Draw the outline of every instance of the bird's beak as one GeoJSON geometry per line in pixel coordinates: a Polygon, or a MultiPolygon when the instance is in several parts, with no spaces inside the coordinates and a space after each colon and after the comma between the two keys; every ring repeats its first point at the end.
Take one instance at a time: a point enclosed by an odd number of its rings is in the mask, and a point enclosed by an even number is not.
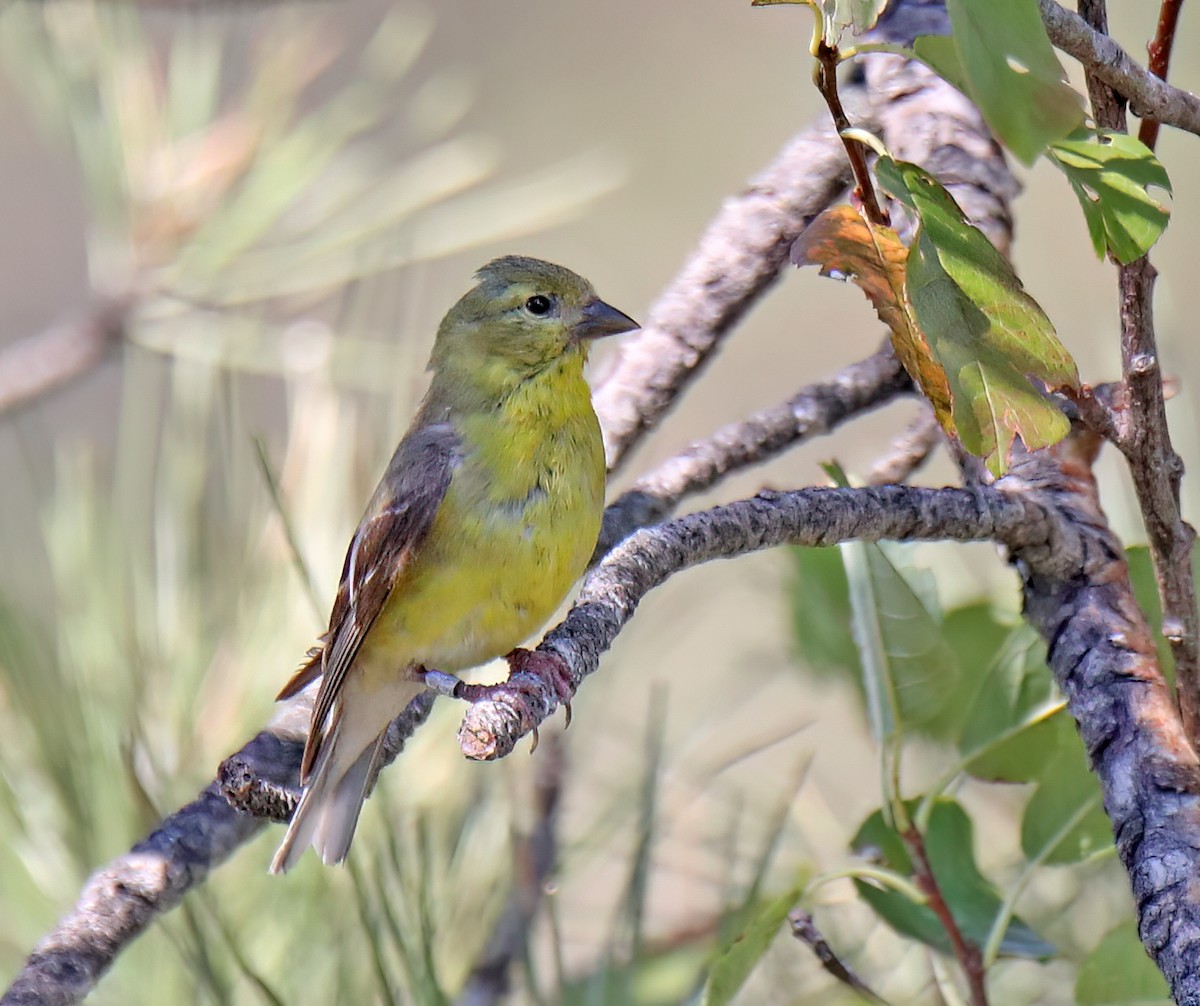
{"type": "Polygon", "coordinates": [[[599,299],[594,297],[583,306],[581,321],[574,327],[574,333],[578,339],[592,339],[629,332],[640,328],[639,324],[627,315],[599,299]]]}

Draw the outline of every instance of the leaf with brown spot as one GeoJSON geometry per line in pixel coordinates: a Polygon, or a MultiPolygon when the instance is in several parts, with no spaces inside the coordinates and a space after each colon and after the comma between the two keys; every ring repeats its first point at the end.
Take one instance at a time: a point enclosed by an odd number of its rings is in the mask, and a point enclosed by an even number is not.
{"type": "Polygon", "coordinates": [[[818,265],[822,275],[850,279],[866,294],[880,318],[891,332],[893,347],[899,360],[932,404],[942,426],[950,433],[954,432],[951,394],[945,370],[937,361],[905,295],[907,248],[893,229],[871,225],[860,212],[847,204],[826,210],[803,232],[792,246],[791,261],[798,266],[818,265]]]}
{"type": "Polygon", "coordinates": [[[1039,449],[1059,441],[1069,430],[1068,420],[1044,391],[1079,387],[1075,363],[1057,337],[1049,319],[1025,289],[1009,263],[976,227],[971,225],[948,192],[932,175],[915,165],[880,156],[875,167],[880,185],[914,212],[921,222],[906,262],[905,299],[936,360],[945,369],[953,403],[953,425],[965,449],[983,459],[996,477],[1004,473],[1010,448],[1018,435],[1028,449],[1039,449]]]}

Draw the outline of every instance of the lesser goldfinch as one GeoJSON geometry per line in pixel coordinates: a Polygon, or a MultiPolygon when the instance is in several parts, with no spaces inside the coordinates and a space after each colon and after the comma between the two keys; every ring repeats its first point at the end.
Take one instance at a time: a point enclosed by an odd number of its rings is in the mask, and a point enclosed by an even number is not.
{"type": "Polygon", "coordinates": [[[341,862],[347,854],[386,727],[421,690],[425,669],[453,673],[512,651],[550,616],[583,572],[597,540],[604,502],[605,466],[601,434],[583,372],[591,338],[634,330],[638,323],[598,298],[589,282],[567,269],[533,258],[510,256],[492,261],[477,272],[478,283],[447,313],[439,328],[430,358],[431,384],[412,425],[398,446],[348,548],[328,630],[279,695],[290,698],[321,675],[301,767],[302,796],[270,870],[289,870],[311,843],[325,863],[341,862]]]}

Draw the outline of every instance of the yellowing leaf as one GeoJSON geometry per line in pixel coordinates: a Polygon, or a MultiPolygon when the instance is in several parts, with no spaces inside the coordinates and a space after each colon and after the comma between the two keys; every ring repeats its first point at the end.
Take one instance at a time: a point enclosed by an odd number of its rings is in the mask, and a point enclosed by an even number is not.
{"type": "Polygon", "coordinates": [[[842,205],[823,212],[798,238],[791,249],[791,261],[797,265],[818,265],[823,276],[848,277],[864,291],[880,318],[892,332],[892,343],[899,360],[933,405],[943,426],[952,433],[950,388],[944,370],[935,357],[905,295],[905,264],[909,251],[891,228],[873,226],[853,207],[842,205]]]}
{"type": "Polygon", "coordinates": [[[1061,412],[1033,382],[1040,382],[1052,389],[1077,387],[1077,368],[1039,305],[1026,292],[1007,261],[978,230],[970,225],[951,196],[933,177],[914,165],[882,157],[875,166],[881,185],[915,212],[921,224],[907,261],[906,297],[933,359],[944,369],[952,402],[952,425],[966,449],[983,458],[994,475],[1003,474],[1009,449],[1017,434],[1030,450],[1048,446],[1064,436],[1070,426],[1061,412]]]}
{"type": "Polygon", "coordinates": [[[837,207],[820,215],[792,246],[792,261],[798,265],[817,264],[825,275],[850,277],[866,294],[890,331],[897,356],[932,404],[939,422],[998,476],[1005,470],[1007,455],[1017,435],[1030,450],[1045,447],[1062,438],[1070,427],[1064,415],[1046,396],[1042,384],[1052,389],[1077,386],[1076,367],[1041,308],[1025,291],[1008,262],[964,216],[954,200],[934,178],[916,166],[882,156],[875,167],[881,184],[912,211],[921,224],[912,249],[906,249],[892,229],[873,225],[850,206],[837,207]]]}

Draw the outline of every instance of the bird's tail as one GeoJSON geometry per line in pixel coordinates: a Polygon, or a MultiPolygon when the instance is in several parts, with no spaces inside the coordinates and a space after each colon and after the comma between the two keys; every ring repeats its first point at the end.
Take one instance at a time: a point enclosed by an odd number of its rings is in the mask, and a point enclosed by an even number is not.
{"type": "Polygon", "coordinates": [[[404,696],[359,693],[357,689],[349,688],[339,697],[310,774],[285,836],[271,863],[271,873],[284,873],[295,865],[310,844],[327,865],[343,862],[348,852],[369,784],[375,772],[381,752],[384,733],[392,715],[398,714],[422,686],[405,681],[402,686],[388,691],[404,692],[404,696]]]}

